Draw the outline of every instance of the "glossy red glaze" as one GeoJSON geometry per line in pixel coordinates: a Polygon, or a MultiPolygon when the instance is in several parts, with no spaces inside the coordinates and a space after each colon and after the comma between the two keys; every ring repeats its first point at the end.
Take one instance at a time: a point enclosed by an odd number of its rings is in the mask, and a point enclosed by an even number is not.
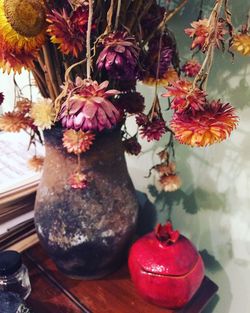
{"type": "Polygon", "coordinates": [[[169,308],[180,308],[186,305],[191,299],[200,286],[204,277],[204,267],[203,262],[198,252],[191,242],[185,237],[181,235],[176,242],[168,245],[162,242],[157,239],[153,231],[135,242],[130,251],[129,258],[129,267],[132,279],[139,293],[147,300],[157,305],[169,308]]]}

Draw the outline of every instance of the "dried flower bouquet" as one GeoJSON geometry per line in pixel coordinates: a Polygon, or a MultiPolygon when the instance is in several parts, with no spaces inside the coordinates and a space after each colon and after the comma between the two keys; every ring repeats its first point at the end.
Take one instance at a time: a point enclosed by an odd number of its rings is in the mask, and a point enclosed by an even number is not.
{"type": "MultiPolygon", "coordinates": [[[[228,0],[215,0],[213,9],[206,19],[202,14],[184,31],[192,40],[191,48],[194,52],[192,58],[181,66],[174,35],[168,27],[168,21],[183,8],[189,0],[169,1],[159,4],[154,0],[63,0],[22,0],[0,0],[0,66],[4,71],[18,73],[25,69],[31,72],[44,100],[34,103],[29,99],[24,98],[21,93],[17,94],[14,111],[4,114],[0,119],[0,128],[6,131],[18,131],[22,129],[29,132],[32,145],[38,137],[41,141],[40,131],[59,125],[65,130],[62,144],[68,152],[76,154],[80,163],[80,154],[90,149],[97,135],[107,129],[122,127],[123,142],[126,152],[137,155],[141,152],[138,135],[149,141],[161,139],[163,135],[169,134],[169,141],[160,153],[160,163],[151,169],[158,172],[160,182],[165,191],[173,191],[180,187],[181,181],[176,172],[174,161],[174,138],[182,144],[199,147],[206,146],[226,139],[237,125],[238,119],[233,107],[219,99],[210,99],[206,89],[215,51],[228,49],[230,53],[234,50],[244,55],[250,55],[250,44],[249,23],[243,26],[240,32],[236,33],[232,24],[228,0]],[[155,98],[149,111],[145,112],[144,97],[135,89],[138,81],[155,87],[155,98]],[[126,118],[135,114],[138,130],[135,134],[129,134],[126,128],[126,118]],[[172,121],[165,121],[161,110],[173,110],[172,121]],[[162,96],[168,98],[160,100],[158,94],[158,86],[164,86],[168,90],[162,96]],[[194,57],[198,52],[205,57],[201,65],[194,57]]],[[[74,188],[83,188],[87,186],[86,178],[80,171],[79,165],[68,183],[74,188]]],[[[41,159],[37,158],[39,163],[41,168],[41,159]]]]}

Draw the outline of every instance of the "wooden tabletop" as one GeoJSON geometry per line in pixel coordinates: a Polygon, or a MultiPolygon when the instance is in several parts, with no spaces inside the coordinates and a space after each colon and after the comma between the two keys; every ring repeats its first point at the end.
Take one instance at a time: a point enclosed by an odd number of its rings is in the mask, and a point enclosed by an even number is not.
{"type": "Polygon", "coordinates": [[[65,276],[59,272],[54,264],[48,257],[39,244],[24,253],[24,263],[28,266],[29,270],[32,288],[32,293],[28,300],[28,303],[35,313],[178,313],[197,313],[201,312],[208,302],[218,290],[218,287],[210,280],[206,276],[200,289],[185,309],[176,311],[160,308],[144,301],[137,293],[130,279],[126,265],[115,273],[103,279],[92,281],[85,281],[73,280],[65,276]]]}

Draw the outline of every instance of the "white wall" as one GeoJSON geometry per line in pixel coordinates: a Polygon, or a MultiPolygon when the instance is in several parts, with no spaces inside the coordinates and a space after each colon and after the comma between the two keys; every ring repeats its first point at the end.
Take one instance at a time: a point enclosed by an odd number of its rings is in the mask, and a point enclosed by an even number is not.
{"type": "MultiPolygon", "coordinates": [[[[250,313],[250,285],[249,281],[250,273],[250,126],[250,57],[243,57],[236,55],[233,64],[229,54],[216,54],[216,60],[209,83],[209,95],[229,102],[236,107],[241,121],[229,140],[204,149],[200,148],[192,148],[182,145],[176,145],[177,168],[183,180],[182,190],[172,193],[160,193],[157,197],[153,197],[147,189],[152,180],[142,179],[152,165],[153,153],[151,145],[144,143],[144,148],[150,151],[138,158],[128,157],[128,163],[135,186],[140,190],[146,193],[156,207],[157,213],[157,220],[163,222],[167,214],[167,207],[173,207],[173,220],[175,227],[188,236],[202,252],[206,265],[207,273],[219,286],[219,298],[215,298],[205,312],[226,313],[250,313]]],[[[191,1],[182,13],[182,18],[176,18],[170,26],[175,32],[182,56],[188,58],[190,54],[189,49],[190,41],[183,33],[183,28],[188,27],[190,22],[198,16],[199,1],[191,1]]],[[[234,20],[238,26],[246,14],[245,1],[241,0],[233,3],[234,20]]],[[[148,106],[152,100],[152,91],[142,87],[148,106]]],[[[148,210],[144,207],[145,211],[148,215],[148,210]]]]}

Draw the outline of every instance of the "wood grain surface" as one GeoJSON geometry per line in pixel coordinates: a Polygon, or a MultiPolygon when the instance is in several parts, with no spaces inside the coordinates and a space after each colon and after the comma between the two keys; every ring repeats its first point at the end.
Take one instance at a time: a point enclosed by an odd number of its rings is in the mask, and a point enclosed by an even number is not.
{"type": "Polygon", "coordinates": [[[24,253],[24,259],[27,264],[30,271],[32,289],[32,293],[29,299],[29,303],[33,309],[35,313],[76,313],[80,312],[87,313],[185,313],[200,313],[218,289],[216,285],[206,277],[201,287],[195,296],[188,305],[184,309],[176,311],[160,308],[144,301],[137,293],[130,279],[127,267],[125,266],[115,273],[103,279],[92,281],[83,281],[71,279],[58,272],[55,265],[48,257],[40,245],[37,245],[24,253]]]}

